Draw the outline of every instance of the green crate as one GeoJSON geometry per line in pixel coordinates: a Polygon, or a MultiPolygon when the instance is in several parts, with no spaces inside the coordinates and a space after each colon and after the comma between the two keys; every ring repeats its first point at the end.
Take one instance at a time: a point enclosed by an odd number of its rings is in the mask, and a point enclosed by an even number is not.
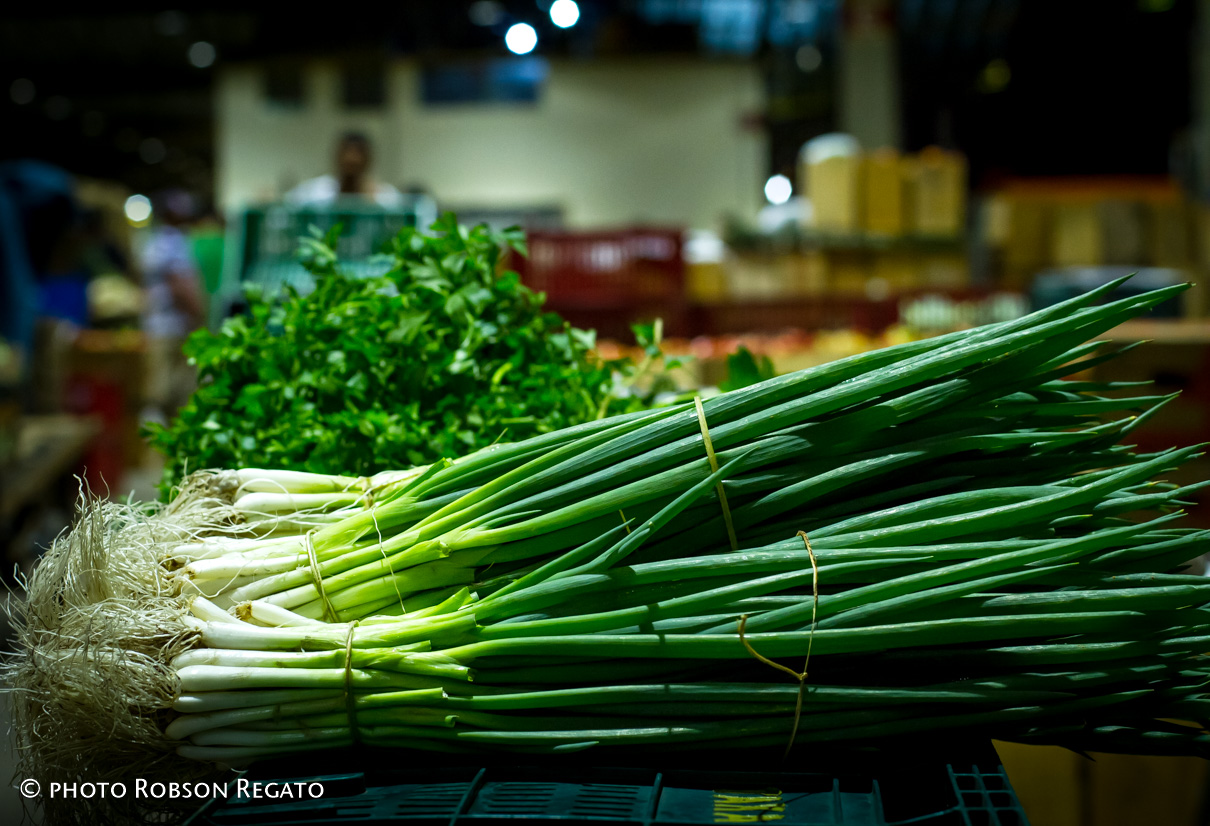
{"type": "Polygon", "coordinates": [[[325,233],[339,223],[343,230],[336,249],[345,269],[356,275],[373,276],[387,272],[388,263],[377,256],[384,251],[389,241],[404,227],[428,227],[437,217],[430,198],[405,196],[405,205],[400,208],[384,208],[359,200],[341,200],[325,205],[260,204],[245,208],[228,226],[221,283],[212,302],[211,325],[217,325],[250,286],[273,294],[288,284],[304,293],[314,288],[313,279],[298,261],[299,239],[310,234],[314,227],[325,233]]]}
{"type": "Polygon", "coordinates": [[[254,767],[245,777],[242,795],[233,782],[226,796],[209,801],[185,826],[330,826],[347,823],[455,826],[712,826],[716,824],[775,823],[779,826],[895,826],[899,824],[931,824],[935,826],[1027,826],[1028,821],[992,748],[985,742],[949,758],[912,753],[876,760],[829,760],[806,771],[763,766],[738,753],[717,753],[700,762],[685,758],[625,767],[581,765],[573,761],[529,763],[505,760],[478,762],[404,752],[323,757],[324,771],[315,771],[315,760],[270,763],[254,767]],[[323,796],[276,799],[261,796],[284,783],[321,784],[323,796]]]}

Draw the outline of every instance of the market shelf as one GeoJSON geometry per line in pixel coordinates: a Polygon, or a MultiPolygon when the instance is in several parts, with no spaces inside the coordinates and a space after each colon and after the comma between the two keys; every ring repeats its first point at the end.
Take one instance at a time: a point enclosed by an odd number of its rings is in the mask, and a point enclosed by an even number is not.
{"type": "Polygon", "coordinates": [[[817,250],[835,252],[883,252],[888,251],[935,252],[962,252],[969,246],[970,240],[966,235],[938,235],[916,234],[884,235],[869,233],[845,233],[829,232],[796,225],[790,225],[770,234],[733,232],[727,239],[734,248],[745,251],[753,250],[782,251],[789,249],[804,251],[817,250]]]}
{"type": "Polygon", "coordinates": [[[1136,319],[1122,324],[1105,334],[1104,338],[1121,341],[1145,341],[1166,344],[1193,345],[1210,345],[1210,319],[1136,319]]]}

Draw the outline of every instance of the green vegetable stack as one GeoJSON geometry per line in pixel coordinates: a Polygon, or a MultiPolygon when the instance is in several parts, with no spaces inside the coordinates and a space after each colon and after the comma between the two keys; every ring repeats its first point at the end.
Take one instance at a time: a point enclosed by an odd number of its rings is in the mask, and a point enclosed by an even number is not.
{"type": "Polygon", "coordinates": [[[231,766],[273,755],[362,744],[441,752],[580,753],[580,760],[615,759],[615,752],[747,748],[766,752],[956,730],[1032,742],[1065,742],[1080,748],[1210,753],[1210,583],[1180,571],[1184,562],[1206,552],[1210,532],[1178,525],[1181,509],[1204,483],[1182,487],[1156,479],[1200,453],[1200,446],[1142,454],[1128,445],[1129,434],[1166,401],[1133,386],[1065,378],[1114,356],[1092,339],[1180,292],[1175,287],[1102,305],[1113,285],[1025,318],[867,353],[689,403],[622,414],[483,449],[462,458],[363,478],[251,469],[197,474],[173,503],[151,518],[103,505],[50,551],[32,577],[11,683],[19,689],[18,728],[34,776],[67,780],[97,769],[80,756],[122,752],[110,762],[133,771],[169,771],[166,755],[231,766]]]}
{"type": "Polygon", "coordinates": [[[512,441],[638,406],[637,399],[619,400],[613,394],[615,365],[595,358],[593,332],[577,329],[542,308],[543,298],[520,283],[516,272],[499,272],[504,248],[525,252],[522,232],[460,227],[449,213],[426,233],[406,228],[391,244],[392,269],[382,278],[361,279],[342,275],[332,249],[335,237],[304,241],[304,261],[316,277],[317,289],[306,295],[289,292],[283,299],[251,295],[248,315],[229,319],[217,334],[199,330],[186,344],[186,354],[197,364],[199,388],[169,427],[153,427],[150,441],[168,457],[165,485],[175,485],[188,470],[215,467],[261,466],[325,473],[369,474],[379,469],[416,465],[465,454],[503,438],[512,441]]]}

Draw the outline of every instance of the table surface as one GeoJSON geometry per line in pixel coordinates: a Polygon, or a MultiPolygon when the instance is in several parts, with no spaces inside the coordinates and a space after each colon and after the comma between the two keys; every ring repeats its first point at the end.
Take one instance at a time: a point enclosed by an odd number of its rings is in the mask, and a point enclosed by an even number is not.
{"type": "Polygon", "coordinates": [[[1103,337],[1116,340],[1135,340],[1169,344],[1210,344],[1210,319],[1136,319],[1124,323],[1111,330],[1103,337]]]}

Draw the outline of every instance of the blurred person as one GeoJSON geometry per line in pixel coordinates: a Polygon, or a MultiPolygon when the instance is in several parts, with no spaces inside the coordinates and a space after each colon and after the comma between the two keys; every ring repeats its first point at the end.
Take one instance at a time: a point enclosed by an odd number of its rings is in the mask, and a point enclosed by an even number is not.
{"type": "Polygon", "coordinates": [[[182,347],[187,336],[203,322],[204,306],[199,268],[193,257],[187,229],[193,217],[194,207],[192,196],[183,190],[170,190],[153,197],[153,226],[141,251],[141,266],[146,294],[143,323],[148,342],[145,420],[164,421],[186,402],[194,387],[195,376],[183,353],[182,347]]]}
{"type": "Polygon", "coordinates": [[[41,309],[39,283],[76,220],[78,208],[74,196],[74,182],[70,174],[60,168],[38,161],[22,160],[0,163],[0,336],[16,345],[27,359],[32,355],[36,319],[41,309]]]}
{"type": "Polygon", "coordinates": [[[286,201],[302,205],[328,204],[342,198],[358,198],[371,201],[382,207],[399,208],[406,204],[403,195],[394,186],[373,180],[369,174],[373,156],[371,143],[366,135],[358,132],[348,132],[341,137],[337,145],[335,156],[336,173],[324,175],[304,181],[286,194],[286,201]]]}

